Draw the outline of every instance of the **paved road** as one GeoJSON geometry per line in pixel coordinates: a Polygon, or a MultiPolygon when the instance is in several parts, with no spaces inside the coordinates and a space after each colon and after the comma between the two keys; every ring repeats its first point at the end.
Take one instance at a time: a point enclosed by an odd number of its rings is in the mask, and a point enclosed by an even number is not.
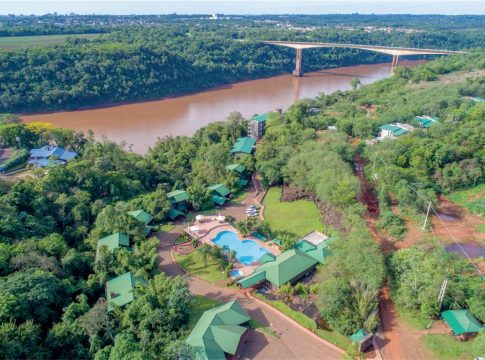
{"type": "MultiPolygon", "coordinates": [[[[251,331],[246,344],[241,355],[245,358],[254,359],[322,359],[329,360],[342,358],[343,354],[330,347],[318,337],[294,322],[268,305],[254,299],[250,299],[244,295],[243,291],[230,288],[220,288],[193,277],[189,277],[190,289],[193,294],[204,296],[222,301],[238,300],[251,317],[268,326],[279,334],[279,339],[256,331],[251,331]]],[[[159,235],[160,243],[159,248],[160,260],[160,270],[172,276],[184,274],[173,261],[171,253],[171,245],[178,235],[178,227],[171,232],[159,235]]]]}

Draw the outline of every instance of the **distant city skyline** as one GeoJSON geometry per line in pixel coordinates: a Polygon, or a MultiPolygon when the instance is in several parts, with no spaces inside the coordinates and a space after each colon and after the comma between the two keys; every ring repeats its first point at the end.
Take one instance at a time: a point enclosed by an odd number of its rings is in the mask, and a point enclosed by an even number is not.
{"type": "Polygon", "coordinates": [[[328,0],[324,1],[285,1],[277,0],[246,1],[232,0],[206,1],[162,1],[158,0],[146,1],[118,0],[81,1],[77,0],[51,1],[38,0],[34,1],[0,1],[0,14],[4,15],[8,14],[39,15],[56,12],[60,14],[64,14],[73,12],[79,14],[106,14],[119,15],[138,14],[142,15],[153,14],[169,14],[175,12],[181,14],[210,14],[214,13],[255,15],[260,14],[323,14],[342,13],[381,14],[432,14],[455,15],[465,14],[480,15],[485,14],[485,0],[479,1],[453,1],[425,0],[403,1],[399,0],[347,1],[328,0]]]}

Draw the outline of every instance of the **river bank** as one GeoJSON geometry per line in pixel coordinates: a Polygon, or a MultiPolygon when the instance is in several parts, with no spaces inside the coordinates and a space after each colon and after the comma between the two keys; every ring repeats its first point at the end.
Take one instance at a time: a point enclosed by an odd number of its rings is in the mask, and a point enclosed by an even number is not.
{"type": "MultiPolygon", "coordinates": [[[[125,142],[132,151],[144,153],[156,142],[159,137],[184,135],[191,136],[200,128],[212,122],[224,120],[231,111],[239,111],[246,117],[278,108],[285,109],[299,99],[317,96],[319,92],[329,93],[339,90],[348,90],[352,79],[358,77],[364,85],[389,77],[392,68],[389,63],[336,68],[307,73],[301,79],[288,74],[262,79],[235,83],[192,94],[151,101],[146,101],[84,110],[68,111],[22,116],[24,122],[41,121],[48,122],[60,127],[83,131],[92,130],[98,139],[104,136],[116,142],[125,142]]],[[[402,66],[416,66],[423,61],[403,61],[402,66]]]]}

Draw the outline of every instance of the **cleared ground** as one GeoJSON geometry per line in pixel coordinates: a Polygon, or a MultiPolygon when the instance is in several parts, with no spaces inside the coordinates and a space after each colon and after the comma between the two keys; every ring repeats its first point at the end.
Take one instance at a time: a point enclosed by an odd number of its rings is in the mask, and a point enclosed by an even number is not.
{"type": "Polygon", "coordinates": [[[467,190],[460,191],[454,192],[446,196],[448,200],[457,204],[465,208],[472,213],[485,217],[485,184],[481,184],[467,190]]]}
{"type": "Polygon", "coordinates": [[[60,35],[52,35],[30,36],[6,37],[0,37],[0,50],[6,50],[22,48],[28,48],[38,46],[48,45],[52,45],[62,43],[69,37],[85,38],[90,39],[100,36],[100,34],[64,34],[60,35]]]}
{"type": "Polygon", "coordinates": [[[301,237],[315,230],[323,232],[323,226],[320,221],[321,215],[315,203],[305,200],[301,200],[290,202],[280,202],[282,189],[277,187],[270,188],[263,201],[264,209],[264,219],[269,222],[271,228],[276,234],[283,233],[287,233],[292,235],[301,237]]]}

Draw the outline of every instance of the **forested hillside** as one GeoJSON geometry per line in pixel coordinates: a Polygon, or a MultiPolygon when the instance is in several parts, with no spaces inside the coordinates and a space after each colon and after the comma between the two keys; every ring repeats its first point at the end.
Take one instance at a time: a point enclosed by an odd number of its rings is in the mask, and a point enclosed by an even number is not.
{"type": "MultiPolygon", "coordinates": [[[[104,359],[121,357],[159,359],[190,358],[190,351],[182,342],[186,334],[191,297],[185,278],[168,278],[157,270],[157,239],[144,239],[143,227],[125,213],[141,208],[151,213],[158,224],[165,222],[169,204],[165,193],[174,189],[187,189],[193,209],[200,209],[209,197],[207,185],[222,182],[232,189],[237,178],[224,168],[230,161],[229,149],[237,138],[245,135],[246,123],[234,112],[225,123],[213,123],[192,136],[161,139],[144,157],[125,151],[121,146],[108,142],[97,142],[80,134],[39,123],[21,124],[15,116],[0,116],[0,143],[16,147],[18,136],[27,148],[50,142],[79,152],[79,159],[14,182],[0,181],[0,352],[5,358],[89,358],[104,359]],[[145,280],[136,287],[136,300],[123,308],[107,313],[105,281],[127,271],[145,280]],[[117,231],[127,232],[134,243],[132,254],[121,248],[95,262],[96,240],[117,231]]],[[[290,185],[314,196],[324,213],[325,231],[338,239],[322,272],[318,302],[322,317],[333,330],[347,335],[362,327],[372,331],[378,323],[377,312],[378,292],[386,272],[384,257],[363,221],[364,207],[358,200],[360,185],[353,171],[355,154],[368,159],[368,167],[379,174],[376,182],[384,220],[392,200],[404,212],[422,213],[425,203],[409,186],[427,199],[436,200],[436,194],[484,182],[484,105],[472,102],[468,96],[485,96],[483,71],[485,64],[483,50],[477,50],[465,56],[450,57],[421,66],[414,70],[401,69],[392,78],[346,92],[339,92],[299,102],[282,114],[271,114],[263,141],[258,147],[255,158],[247,157],[242,163],[250,172],[256,167],[268,185],[290,185]],[[440,120],[435,128],[415,131],[396,140],[368,146],[358,140],[372,138],[381,124],[391,121],[411,122],[416,114],[436,115],[440,120]],[[328,125],[336,125],[337,131],[329,130],[328,125]]],[[[451,280],[444,304],[445,308],[469,307],[480,321],[485,319],[483,286],[468,262],[444,251],[438,241],[425,246],[397,252],[389,259],[388,270],[396,302],[429,318],[437,317],[435,289],[445,271],[451,280]],[[419,277],[419,297],[410,281],[421,272],[429,273],[429,277],[419,277]]],[[[69,56],[80,56],[79,51],[110,47],[102,43],[75,46],[71,42],[69,56]]],[[[53,56],[51,48],[32,50],[44,56],[53,56]]],[[[137,45],[125,45],[124,51],[137,51],[137,45]]],[[[111,47],[114,55],[120,50],[118,45],[111,47]]],[[[15,52],[16,56],[25,56],[30,52],[15,52]]],[[[78,70],[65,67],[65,74],[78,70]]],[[[119,61],[127,61],[118,53],[119,61]]]]}
{"type": "MultiPolygon", "coordinates": [[[[422,224],[429,200],[438,205],[437,196],[455,189],[469,188],[485,181],[485,130],[484,126],[485,104],[471,101],[470,96],[484,97],[485,93],[485,56],[483,50],[477,50],[465,56],[450,57],[423,65],[415,69],[401,69],[391,78],[358,88],[357,82],[354,90],[326,95],[298,102],[282,115],[272,114],[263,140],[258,149],[256,167],[267,184],[292,186],[314,195],[319,202],[327,232],[342,239],[335,244],[334,255],[322,270],[322,282],[319,297],[321,314],[331,328],[349,335],[362,327],[371,331],[376,325],[377,296],[384,277],[384,263],[376,242],[372,239],[364,221],[365,209],[359,200],[360,184],[354,173],[354,161],[356,155],[367,159],[367,178],[377,186],[380,211],[378,227],[398,240],[405,230],[404,222],[391,208],[392,204],[408,216],[419,217],[422,224]],[[439,118],[439,123],[429,129],[418,129],[397,139],[367,145],[363,140],[371,140],[377,135],[379,125],[391,122],[413,123],[416,115],[429,115],[439,118]],[[337,130],[329,130],[328,126],[336,126],[337,130]]],[[[444,275],[450,277],[449,290],[444,302],[444,308],[469,308],[481,321],[485,320],[485,293],[481,279],[469,262],[445,251],[442,243],[437,239],[424,245],[398,251],[389,260],[388,269],[395,303],[427,320],[437,318],[440,310],[435,299],[444,275]]],[[[477,343],[477,353],[485,347],[483,335],[477,343]]]]}
{"type": "MultiPolygon", "coordinates": [[[[253,19],[247,21],[237,20],[217,24],[206,21],[197,20],[183,24],[175,20],[171,22],[166,19],[156,26],[151,23],[155,19],[147,18],[150,26],[123,25],[96,27],[96,32],[109,32],[93,40],[74,38],[61,45],[12,50],[0,52],[0,112],[26,113],[40,111],[71,109],[108,103],[149,99],[198,90],[236,81],[265,77],[292,71],[294,64],[294,50],[261,44],[260,40],[282,40],[321,41],[430,48],[465,49],[483,45],[483,37],[478,29],[449,31],[424,26],[410,32],[402,32],[397,29],[365,31],[361,28],[335,27],[323,26],[310,29],[283,28],[253,19]]],[[[389,56],[370,52],[345,49],[306,49],[303,64],[305,71],[349,65],[389,61],[389,56]]],[[[86,27],[82,23],[76,26],[70,24],[73,33],[78,33],[86,27]]],[[[53,29],[47,30],[41,27],[38,34],[55,33],[53,29]]],[[[60,27],[59,33],[66,33],[66,27],[60,27]]],[[[412,26],[402,19],[402,26],[412,26]]],[[[473,18],[474,22],[484,21],[480,18],[473,18]]],[[[458,18],[460,23],[466,19],[458,18]]]]}

